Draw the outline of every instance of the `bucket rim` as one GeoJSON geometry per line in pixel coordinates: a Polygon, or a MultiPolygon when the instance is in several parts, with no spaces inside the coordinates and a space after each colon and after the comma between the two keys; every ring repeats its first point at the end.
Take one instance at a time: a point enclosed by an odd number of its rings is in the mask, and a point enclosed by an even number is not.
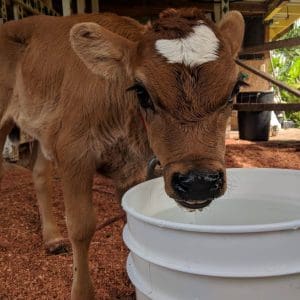
{"type": "MultiPolygon", "coordinates": [[[[135,186],[125,193],[122,199],[122,207],[125,211],[127,215],[131,216],[140,221],[158,227],[162,227],[177,230],[192,232],[197,232],[217,234],[221,233],[236,234],[263,232],[270,232],[288,230],[296,230],[300,228],[300,218],[291,221],[262,224],[248,225],[202,225],[188,224],[169,221],[147,216],[137,211],[132,207],[129,204],[130,195],[136,190],[149,183],[161,180],[161,177],[141,183],[135,186]]],[[[300,170],[292,169],[268,168],[227,168],[227,172],[233,173],[240,172],[251,172],[280,173],[284,173],[299,176],[300,180],[300,170]]],[[[300,189],[299,191],[299,198],[300,196],[300,189]]]]}

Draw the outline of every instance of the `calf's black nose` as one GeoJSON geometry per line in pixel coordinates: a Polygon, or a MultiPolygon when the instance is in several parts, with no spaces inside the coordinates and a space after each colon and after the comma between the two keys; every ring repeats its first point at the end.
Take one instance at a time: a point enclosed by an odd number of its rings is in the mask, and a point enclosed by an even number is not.
{"type": "Polygon", "coordinates": [[[224,173],[215,171],[196,171],[190,171],[186,174],[176,173],[173,174],[171,183],[174,190],[179,197],[184,200],[203,200],[212,199],[217,197],[223,187],[224,181],[224,173]]]}

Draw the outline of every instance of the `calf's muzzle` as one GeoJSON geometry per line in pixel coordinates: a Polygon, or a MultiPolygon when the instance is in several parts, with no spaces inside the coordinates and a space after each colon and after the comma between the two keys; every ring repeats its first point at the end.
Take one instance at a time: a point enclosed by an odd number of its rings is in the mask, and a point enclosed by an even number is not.
{"type": "Polygon", "coordinates": [[[203,167],[203,162],[197,163],[194,161],[181,161],[169,164],[163,169],[158,159],[154,156],[148,163],[147,180],[151,179],[164,174],[165,185],[166,193],[179,204],[184,207],[192,209],[200,209],[210,204],[212,200],[223,195],[226,189],[226,179],[225,170],[220,162],[207,159],[205,159],[207,165],[203,167]],[[159,166],[159,170],[155,170],[157,166],[159,166]]]}
{"type": "Polygon", "coordinates": [[[177,196],[176,199],[179,204],[185,207],[192,208],[201,208],[206,206],[215,198],[221,195],[223,190],[224,184],[224,173],[221,171],[197,170],[193,170],[184,174],[178,173],[179,172],[174,173],[171,180],[171,184],[173,189],[177,196]]]}

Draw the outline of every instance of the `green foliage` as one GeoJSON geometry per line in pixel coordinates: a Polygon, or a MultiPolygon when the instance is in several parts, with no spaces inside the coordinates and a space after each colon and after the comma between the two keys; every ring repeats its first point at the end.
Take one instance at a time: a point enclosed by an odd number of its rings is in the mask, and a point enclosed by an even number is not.
{"type": "MultiPolygon", "coordinates": [[[[300,90],[300,47],[296,46],[298,47],[277,49],[272,51],[271,55],[273,70],[275,76],[278,80],[282,81],[295,88],[300,90]]],[[[282,100],[288,103],[300,103],[300,98],[289,93],[284,90],[280,90],[279,92],[282,100]]],[[[285,39],[297,37],[300,37],[300,21],[294,25],[294,26],[290,31],[283,35],[281,39],[285,39]]],[[[291,120],[293,120],[300,128],[300,112],[287,112],[286,117],[291,120]]]]}
{"type": "Polygon", "coordinates": [[[300,112],[290,112],[287,114],[287,118],[290,120],[294,121],[297,128],[298,126],[300,129],[300,112]]]}
{"type": "MultiPolygon", "coordinates": [[[[300,78],[300,56],[298,57],[296,57],[289,70],[288,73],[289,78],[295,79],[300,78]]],[[[300,88],[300,84],[298,82],[298,84],[300,88]]]]}

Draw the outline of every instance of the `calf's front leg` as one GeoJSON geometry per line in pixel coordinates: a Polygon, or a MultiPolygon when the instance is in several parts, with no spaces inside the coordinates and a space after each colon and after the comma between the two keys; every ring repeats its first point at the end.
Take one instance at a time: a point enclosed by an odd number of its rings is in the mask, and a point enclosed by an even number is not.
{"type": "Polygon", "coordinates": [[[93,173],[90,171],[84,171],[84,166],[81,168],[78,167],[79,173],[67,171],[63,172],[62,177],[63,189],[66,214],[66,219],[69,238],[71,242],[73,251],[73,280],[71,296],[71,300],[87,300],[94,299],[94,295],[92,283],[89,272],[88,255],[89,245],[95,231],[96,224],[96,220],[92,202],[92,195],[93,173]]]}

